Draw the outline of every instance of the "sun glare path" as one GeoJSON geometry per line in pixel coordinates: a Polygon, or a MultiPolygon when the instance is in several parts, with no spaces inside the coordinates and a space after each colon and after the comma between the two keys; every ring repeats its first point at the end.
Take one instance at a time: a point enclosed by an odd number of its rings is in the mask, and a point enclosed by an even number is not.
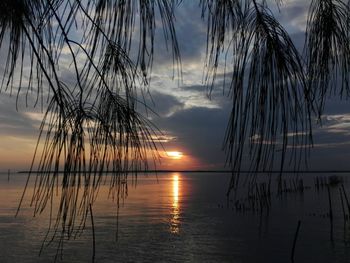
{"type": "Polygon", "coordinates": [[[183,157],[183,153],[178,151],[170,151],[166,152],[166,154],[169,158],[179,160],[177,159],[181,159],[183,157]]]}
{"type": "Polygon", "coordinates": [[[170,232],[174,234],[178,234],[180,229],[180,216],[179,197],[179,175],[175,173],[172,177],[172,187],[173,193],[172,212],[172,216],[170,224],[170,232]]]}
{"type": "Polygon", "coordinates": [[[179,190],[179,179],[177,174],[176,174],[174,175],[173,176],[173,206],[174,208],[178,208],[178,204],[179,190]]]}

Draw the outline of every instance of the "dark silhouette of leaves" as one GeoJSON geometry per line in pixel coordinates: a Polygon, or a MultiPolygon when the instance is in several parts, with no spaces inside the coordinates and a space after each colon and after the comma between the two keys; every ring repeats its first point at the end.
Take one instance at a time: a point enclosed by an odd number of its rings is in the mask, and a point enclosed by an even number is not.
{"type": "MultiPolygon", "coordinates": [[[[63,240],[79,234],[83,229],[106,172],[111,172],[110,195],[118,200],[127,194],[127,177],[129,173],[147,169],[148,159],[157,159],[157,145],[153,139],[159,132],[146,117],[138,113],[138,105],[148,108],[138,94],[147,91],[155,50],[154,45],[157,27],[161,27],[166,44],[181,77],[181,59],[175,31],[175,10],[184,0],[93,0],[89,1],[75,0],[2,0],[0,4],[0,49],[6,55],[1,90],[15,89],[17,96],[36,94],[36,105],[41,105],[44,115],[27,185],[31,175],[35,177],[34,193],[32,198],[35,214],[40,213],[48,206],[55,221],[50,227],[54,234],[45,238],[49,242],[58,236],[60,240],[59,247],[63,246],[63,240]],[[62,76],[61,68],[70,65],[72,77],[62,76]],[[53,204],[58,198],[59,204],[56,215],[52,214],[53,204]]],[[[244,161],[248,159],[254,180],[254,171],[268,171],[278,166],[282,173],[288,159],[296,171],[306,158],[308,148],[312,143],[311,121],[315,114],[320,118],[327,95],[339,92],[341,96],[349,95],[350,44],[349,35],[349,2],[342,0],[312,0],[310,7],[306,32],[305,52],[301,54],[296,48],[291,38],[269,8],[272,3],[283,13],[283,0],[199,0],[198,8],[207,24],[207,52],[205,80],[210,94],[220,80],[219,76],[224,76],[223,87],[229,86],[229,95],[232,102],[232,111],[224,142],[228,162],[233,173],[228,193],[235,187],[244,161]]]]}
{"type": "Polygon", "coordinates": [[[349,7],[347,3],[341,0],[322,0],[320,1],[312,1],[310,8],[307,27],[306,44],[307,68],[310,88],[312,91],[319,115],[321,115],[324,108],[325,99],[333,92],[339,91],[340,95],[349,95],[350,59],[349,19],[349,7]]]}

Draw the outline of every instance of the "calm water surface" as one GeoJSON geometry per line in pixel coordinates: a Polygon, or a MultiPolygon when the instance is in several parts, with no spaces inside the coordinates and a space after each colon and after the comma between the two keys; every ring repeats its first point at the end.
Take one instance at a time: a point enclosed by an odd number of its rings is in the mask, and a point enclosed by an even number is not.
{"type": "MultiPolygon", "coordinates": [[[[330,220],[325,216],[329,209],[327,189],[317,192],[314,187],[313,175],[308,174],[304,178],[305,186],[311,186],[302,193],[291,193],[282,198],[273,198],[270,213],[237,212],[232,205],[228,208],[225,194],[230,177],[228,174],[200,173],[168,173],[155,175],[139,176],[136,187],[129,184],[128,196],[120,207],[118,216],[117,204],[107,197],[107,186],[101,188],[100,195],[93,208],[94,212],[96,243],[96,262],[277,262],[289,262],[294,235],[298,220],[302,220],[295,253],[295,262],[350,262],[350,223],[344,225],[338,185],[330,188],[331,192],[334,217],[332,230],[330,220]]],[[[33,210],[29,205],[31,186],[18,218],[14,217],[25,182],[26,174],[12,174],[9,183],[6,174],[0,174],[0,262],[53,262],[58,248],[55,242],[44,248],[43,253],[38,256],[48,225],[48,210],[38,217],[33,217],[33,210]]],[[[80,237],[65,242],[63,258],[57,262],[91,262],[92,250],[92,234],[90,221],[88,221],[84,232],[80,237]]],[[[344,174],[344,183],[350,198],[350,187],[344,174]]]]}

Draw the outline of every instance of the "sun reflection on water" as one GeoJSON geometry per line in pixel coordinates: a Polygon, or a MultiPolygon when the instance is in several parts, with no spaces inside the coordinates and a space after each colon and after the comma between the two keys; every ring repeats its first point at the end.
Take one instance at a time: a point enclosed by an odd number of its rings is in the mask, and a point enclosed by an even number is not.
{"type": "Polygon", "coordinates": [[[172,215],[170,223],[170,232],[174,234],[178,234],[180,229],[180,216],[179,197],[180,185],[179,174],[175,173],[172,176],[172,212],[171,216],[172,215]]]}

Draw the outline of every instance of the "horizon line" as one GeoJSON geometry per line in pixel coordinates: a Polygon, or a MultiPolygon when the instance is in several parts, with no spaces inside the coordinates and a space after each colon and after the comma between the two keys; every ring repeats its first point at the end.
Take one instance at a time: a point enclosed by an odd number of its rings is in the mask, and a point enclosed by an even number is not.
{"type": "MultiPolygon", "coordinates": [[[[257,171],[242,170],[242,171],[220,170],[174,170],[160,169],[158,170],[142,170],[118,171],[121,173],[176,173],[174,172],[183,173],[244,173],[242,174],[253,173],[261,174],[266,173],[266,174],[270,173],[272,174],[285,173],[339,173],[350,173],[350,170],[282,170],[284,171],[277,170],[265,171],[261,170],[257,171]]],[[[18,171],[15,173],[47,173],[47,172],[37,171],[29,171],[23,170],[25,171],[18,171]]],[[[115,171],[102,171],[102,173],[115,173],[115,171]]],[[[96,173],[93,171],[82,171],[80,172],[91,173],[96,173]]],[[[64,171],[59,171],[56,173],[64,173],[64,171]]],[[[48,171],[51,173],[55,172],[53,171],[48,171]]]]}

